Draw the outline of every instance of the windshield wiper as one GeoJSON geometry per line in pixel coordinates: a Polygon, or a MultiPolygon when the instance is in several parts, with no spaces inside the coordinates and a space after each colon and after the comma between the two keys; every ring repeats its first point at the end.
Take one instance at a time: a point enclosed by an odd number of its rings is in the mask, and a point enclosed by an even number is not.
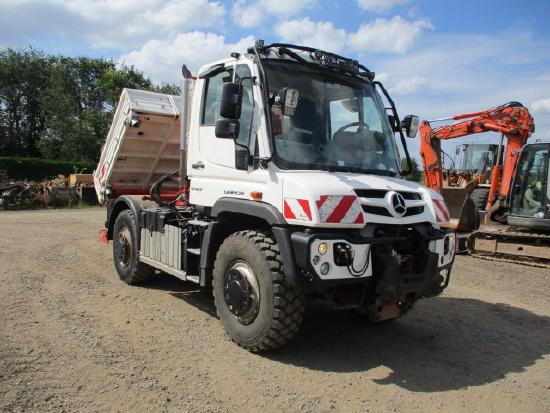
{"type": "Polygon", "coordinates": [[[339,172],[357,173],[362,174],[368,174],[395,177],[396,173],[392,171],[372,168],[373,169],[365,169],[360,167],[346,166],[333,166],[332,170],[339,172]]]}
{"type": "Polygon", "coordinates": [[[386,176],[395,177],[397,174],[394,172],[389,170],[375,169],[362,169],[361,172],[367,174],[381,175],[386,176]]]}

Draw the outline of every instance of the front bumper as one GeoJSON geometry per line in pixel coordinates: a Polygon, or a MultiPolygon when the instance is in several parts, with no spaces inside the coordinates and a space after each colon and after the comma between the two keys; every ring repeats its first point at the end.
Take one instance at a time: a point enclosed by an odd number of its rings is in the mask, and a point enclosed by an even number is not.
{"type": "Polygon", "coordinates": [[[341,285],[356,285],[349,289],[355,296],[350,307],[361,305],[368,295],[386,297],[385,301],[396,301],[408,296],[418,298],[439,295],[448,286],[450,271],[454,260],[455,244],[456,240],[454,232],[447,230],[432,230],[392,236],[352,236],[344,233],[332,232],[322,232],[309,234],[301,232],[292,233],[291,242],[297,267],[308,281],[312,290],[329,295],[341,285]],[[343,263],[335,256],[335,246],[346,244],[352,260],[343,263]]]}

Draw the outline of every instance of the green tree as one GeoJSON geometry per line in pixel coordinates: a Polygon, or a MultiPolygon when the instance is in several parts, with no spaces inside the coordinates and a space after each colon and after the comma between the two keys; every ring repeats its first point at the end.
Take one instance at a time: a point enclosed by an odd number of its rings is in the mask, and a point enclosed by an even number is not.
{"type": "Polygon", "coordinates": [[[109,122],[123,87],[156,90],[151,81],[133,68],[124,67],[117,69],[113,62],[99,59],[62,57],[50,68],[51,76],[50,86],[42,98],[43,108],[47,122],[40,138],[39,146],[42,154],[49,158],[83,160],[96,158],[99,154],[101,146],[108,132],[109,122]]]}
{"type": "Polygon", "coordinates": [[[18,155],[35,156],[39,155],[37,143],[40,132],[44,126],[45,119],[40,102],[40,97],[49,85],[49,75],[48,67],[53,59],[33,49],[22,52],[10,49],[0,50],[0,155],[18,155]]]}
{"type": "Polygon", "coordinates": [[[179,86],[173,84],[167,83],[163,83],[161,84],[155,88],[155,92],[156,91],[160,93],[174,95],[179,95],[181,94],[181,90],[179,86]]]}
{"type": "Polygon", "coordinates": [[[52,159],[95,160],[99,155],[101,146],[108,132],[109,124],[123,88],[131,88],[155,91],[162,93],[179,94],[179,87],[171,84],[156,84],[133,67],[119,66],[111,60],[83,57],[50,56],[32,49],[24,50],[0,49],[0,156],[41,156],[52,159]]]}
{"type": "MultiPolygon", "coordinates": [[[[423,181],[423,175],[416,160],[417,159],[411,158],[411,170],[409,174],[404,178],[408,180],[420,183],[424,182],[423,181]]],[[[401,160],[401,169],[403,170],[407,170],[408,168],[407,160],[405,158],[401,160]]]]}

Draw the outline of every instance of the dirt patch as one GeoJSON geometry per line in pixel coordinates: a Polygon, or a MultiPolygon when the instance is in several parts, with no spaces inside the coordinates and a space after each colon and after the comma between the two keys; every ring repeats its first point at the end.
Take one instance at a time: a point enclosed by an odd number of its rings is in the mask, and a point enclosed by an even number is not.
{"type": "Polygon", "coordinates": [[[374,325],[360,321],[348,312],[334,312],[321,307],[308,307],[303,328],[295,340],[281,350],[261,355],[250,354],[228,341],[214,313],[212,294],[169,276],[159,277],[143,287],[129,287],[119,281],[112,266],[111,249],[96,241],[105,218],[102,208],[76,210],[0,212],[0,379],[0,407],[4,410],[104,411],[109,410],[229,412],[236,411],[432,411],[512,411],[533,412],[550,411],[550,270],[458,257],[449,289],[440,297],[419,302],[409,315],[391,324],[374,325]]]}

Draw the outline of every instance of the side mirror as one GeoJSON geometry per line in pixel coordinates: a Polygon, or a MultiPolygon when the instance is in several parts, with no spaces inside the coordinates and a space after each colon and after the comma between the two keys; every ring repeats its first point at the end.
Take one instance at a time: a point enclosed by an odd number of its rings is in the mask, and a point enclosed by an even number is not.
{"type": "Polygon", "coordinates": [[[239,132],[239,122],[232,119],[223,118],[217,120],[215,126],[215,136],[218,138],[231,139],[235,139],[239,132]]]}
{"type": "Polygon", "coordinates": [[[239,119],[240,117],[242,98],[243,93],[242,89],[242,85],[239,83],[224,83],[221,100],[220,113],[221,117],[233,120],[239,119]]]}
{"type": "Polygon", "coordinates": [[[282,109],[283,114],[287,116],[294,116],[296,108],[298,104],[299,92],[295,89],[288,88],[284,88],[279,91],[279,96],[280,102],[282,109]]]}
{"type": "Polygon", "coordinates": [[[406,130],[406,135],[410,138],[415,138],[419,128],[419,117],[415,115],[407,115],[401,123],[401,128],[406,130]]]}

